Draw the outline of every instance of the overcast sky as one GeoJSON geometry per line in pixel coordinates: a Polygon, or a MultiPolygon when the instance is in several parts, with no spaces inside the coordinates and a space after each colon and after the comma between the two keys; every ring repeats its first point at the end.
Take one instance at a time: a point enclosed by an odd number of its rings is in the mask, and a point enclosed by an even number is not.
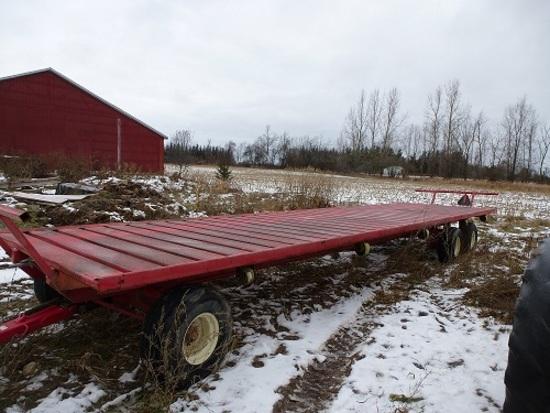
{"type": "Polygon", "coordinates": [[[222,143],[230,139],[237,141],[250,140],[260,135],[267,123],[277,132],[286,131],[293,136],[305,135],[322,136],[327,140],[336,139],[350,106],[362,90],[398,88],[402,96],[402,106],[410,121],[421,122],[428,93],[438,85],[455,78],[460,80],[464,99],[476,111],[483,109],[490,119],[498,120],[507,106],[525,94],[543,119],[550,121],[550,1],[482,1],[297,1],[103,1],[24,1],[0,0],[0,77],[46,67],[52,67],[168,135],[181,128],[193,130],[196,141],[222,143]]]}

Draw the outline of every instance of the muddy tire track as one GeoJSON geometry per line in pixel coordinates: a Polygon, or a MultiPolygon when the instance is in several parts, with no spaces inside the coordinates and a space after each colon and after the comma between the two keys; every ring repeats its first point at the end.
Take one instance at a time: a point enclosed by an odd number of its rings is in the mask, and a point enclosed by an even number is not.
{"type": "Polygon", "coordinates": [[[359,350],[365,343],[369,344],[369,337],[372,331],[382,325],[377,322],[381,315],[391,312],[393,305],[409,298],[411,292],[422,288],[422,284],[433,274],[424,273],[422,281],[411,275],[407,275],[400,279],[395,280],[387,279],[382,284],[382,288],[376,292],[373,298],[364,302],[353,321],[343,326],[332,335],[325,343],[320,353],[321,357],[317,357],[301,374],[292,378],[287,385],[280,387],[277,391],[282,397],[273,407],[273,413],[294,412],[319,412],[330,406],[331,402],[335,399],[349,374],[355,361],[364,357],[359,350]]]}

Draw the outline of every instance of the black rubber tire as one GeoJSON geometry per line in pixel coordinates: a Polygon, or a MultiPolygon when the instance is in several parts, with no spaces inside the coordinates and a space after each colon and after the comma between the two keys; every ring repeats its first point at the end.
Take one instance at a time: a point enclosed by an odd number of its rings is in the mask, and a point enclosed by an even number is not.
{"type": "Polygon", "coordinates": [[[461,243],[462,237],[462,232],[459,228],[451,227],[446,233],[442,233],[436,245],[436,250],[438,258],[441,263],[448,263],[453,261],[459,256],[454,252],[456,251],[455,247],[458,241],[461,243]]]}
{"type": "Polygon", "coordinates": [[[530,262],[524,274],[519,296],[516,305],[512,330],[509,340],[508,366],[505,373],[506,395],[503,413],[529,413],[550,412],[550,239],[546,239],[541,246],[537,254],[530,262]]]}
{"type": "Polygon", "coordinates": [[[49,286],[46,282],[44,278],[34,278],[34,292],[36,297],[40,303],[44,303],[52,300],[61,297],[59,293],[49,286]]]}
{"type": "Polygon", "coordinates": [[[184,289],[176,289],[169,292],[155,303],[145,318],[141,343],[141,349],[142,357],[149,361],[157,376],[161,380],[171,380],[171,384],[181,388],[186,388],[205,377],[215,370],[223,360],[228,350],[232,334],[232,319],[229,306],[224,298],[214,289],[210,287],[201,286],[184,289]],[[185,334],[192,321],[201,313],[209,313],[214,314],[218,322],[220,331],[215,349],[210,357],[200,365],[190,365],[181,351],[185,334]]]}
{"type": "Polygon", "coordinates": [[[478,230],[476,225],[472,222],[467,222],[461,230],[462,232],[462,252],[466,252],[474,250],[476,248],[478,240],[478,230]]]}

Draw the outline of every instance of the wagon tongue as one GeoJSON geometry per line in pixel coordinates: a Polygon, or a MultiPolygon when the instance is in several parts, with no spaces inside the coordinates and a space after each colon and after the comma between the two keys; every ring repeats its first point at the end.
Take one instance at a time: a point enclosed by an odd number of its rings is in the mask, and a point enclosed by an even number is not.
{"type": "Polygon", "coordinates": [[[29,334],[41,328],[67,319],[71,317],[76,313],[78,306],[74,304],[66,305],[59,304],[59,300],[53,300],[50,302],[44,303],[37,306],[0,325],[0,344],[9,342],[15,339],[29,334]]]}
{"type": "Polygon", "coordinates": [[[54,278],[54,273],[52,268],[38,252],[26,237],[23,231],[21,231],[16,222],[22,222],[29,218],[28,212],[5,206],[0,206],[0,220],[21,245],[25,252],[37,265],[45,276],[51,279],[54,278]]]}

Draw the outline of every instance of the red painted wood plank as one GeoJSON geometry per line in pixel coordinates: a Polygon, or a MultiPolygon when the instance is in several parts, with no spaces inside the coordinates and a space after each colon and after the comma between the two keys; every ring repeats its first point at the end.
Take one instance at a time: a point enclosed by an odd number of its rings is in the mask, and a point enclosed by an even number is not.
{"type": "Polygon", "coordinates": [[[200,234],[215,236],[226,239],[237,241],[250,242],[260,246],[271,248],[286,244],[287,243],[261,239],[245,234],[237,234],[229,233],[215,229],[208,229],[208,227],[202,226],[179,225],[176,223],[171,223],[167,221],[154,221],[147,224],[153,227],[159,226],[162,227],[167,227],[184,231],[194,232],[200,234]]]}
{"type": "MultiPolygon", "coordinates": [[[[294,244],[306,241],[317,240],[321,234],[320,232],[315,233],[306,230],[302,231],[295,229],[290,231],[286,228],[282,228],[270,223],[264,224],[258,220],[240,221],[234,220],[223,221],[219,220],[215,223],[208,223],[208,228],[215,228],[233,233],[244,232],[253,236],[257,236],[266,239],[282,241],[288,242],[290,244],[294,244]]],[[[181,222],[182,221],[168,220],[172,224],[181,222]]],[[[327,236],[326,233],[321,235],[327,236]]],[[[195,224],[193,223],[185,223],[188,224],[195,224]]]]}
{"type": "Polygon", "coordinates": [[[355,230],[357,229],[356,225],[346,222],[342,220],[336,221],[320,217],[318,217],[309,221],[302,219],[292,218],[285,220],[272,221],[260,220],[253,225],[261,225],[278,227],[285,231],[300,232],[309,233],[318,237],[324,237],[338,235],[345,235],[351,230],[355,230]]]}
{"type": "MultiPolygon", "coordinates": [[[[219,226],[221,225],[233,227],[237,226],[238,229],[254,230],[254,228],[263,229],[277,233],[284,234],[297,239],[316,239],[320,237],[327,237],[336,233],[341,234],[342,232],[333,228],[320,226],[316,223],[304,223],[301,221],[288,219],[286,220],[268,220],[263,217],[259,217],[252,219],[232,219],[229,217],[226,219],[215,220],[215,224],[219,226]]],[[[209,225],[213,225],[211,222],[209,225]]]]}
{"type": "Polygon", "coordinates": [[[223,224],[201,223],[189,221],[185,222],[169,220],[168,223],[183,228],[194,227],[192,228],[211,229],[222,234],[246,236],[252,240],[259,240],[262,242],[268,241],[276,243],[275,246],[283,244],[294,245],[309,240],[314,240],[315,238],[308,237],[297,239],[290,236],[285,236],[282,234],[277,234],[271,235],[267,233],[263,232],[243,229],[239,229],[234,227],[224,227],[223,224]]]}
{"type": "Polygon", "coordinates": [[[213,259],[240,253],[243,251],[224,247],[218,248],[214,245],[202,243],[203,248],[199,248],[196,243],[192,246],[186,245],[190,243],[175,241],[170,241],[147,237],[137,233],[124,231],[120,228],[99,227],[95,227],[88,230],[103,234],[119,239],[135,243],[152,248],[157,250],[176,254],[185,258],[189,258],[193,260],[202,259],[213,259]]]}
{"type": "Polygon", "coordinates": [[[93,232],[93,228],[85,229],[81,229],[71,228],[67,229],[59,228],[60,232],[66,233],[85,240],[92,243],[139,258],[152,262],[160,266],[180,264],[185,260],[183,257],[155,250],[145,246],[125,241],[104,235],[93,232]]]}
{"type": "Polygon", "coordinates": [[[153,269],[159,266],[151,262],[130,256],[111,249],[105,248],[78,238],[73,237],[64,233],[56,231],[37,231],[32,233],[35,237],[92,260],[98,262],[108,265],[121,271],[133,271],[142,270],[148,268],[153,269]]]}
{"type": "MultiPolygon", "coordinates": [[[[66,250],[44,241],[29,235],[28,238],[30,242],[36,249],[50,264],[55,269],[59,269],[68,274],[77,277],[85,282],[97,288],[96,284],[93,280],[103,277],[117,276],[122,274],[122,272],[110,266],[102,264],[66,250]]],[[[10,234],[5,233],[1,235],[4,240],[19,248],[18,244],[14,237],[10,234]]]]}
{"type": "Polygon", "coordinates": [[[207,243],[209,245],[216,245],[228,247],[250,252],[262,250],[265,247],[242,241],[235,241],[213,236],[203,235],[196,233],[168,227],[163,227],[156,225],[144,224],[142,225],[138,222],[133,222],[123,226],[108,226],[112,228],[130,232],[135,231],[142,231],[152,238],[164,239],[166,237],[188,240],[195,240],[207,243]]]}

